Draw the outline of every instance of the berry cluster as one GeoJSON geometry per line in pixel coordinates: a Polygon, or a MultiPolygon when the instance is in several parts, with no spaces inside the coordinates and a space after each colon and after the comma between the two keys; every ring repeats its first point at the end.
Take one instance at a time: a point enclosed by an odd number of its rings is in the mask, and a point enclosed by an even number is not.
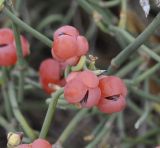
{"type": "Polygon", "coordinates": [[[45,91],[50,94],[50,93],[55,91],[57,89],[55,88],[58,84],[60,86],[64,86],[65,84],[65,80],[63,77],[64,70],[68,64],[69,65],[72,66],[77,64],[81,56],[86,54],[89,48],[87,39],[83,36],[79,35],[79,33],[77,29],[71,26],[63,26],[58,29],[55,32],[53,36],[54,42],[53,40],[53,45],[51,51],[52,55],[54,59],[47,59],[42,62],[39,69],[40,73],[40,81],[45,91]]]}
{"type": "Polygon", "coordinates": [[[37,139],[30,144],[22,144],[17,147],[19,148],[52,148],[52,145],[47,141],[43,139],[37,139]]]}
{"type": "MultiPolygon", "coordinates": [[[[2,28],[4,29],[0,29],[0,66],[10,66],[14,65],[17,61],[16,47],[14,35],[11,29],[7,28],[2,28]]],[[[25,37],[23,36],[21,36],[21,42],[23,54],[23,56],[27,56],[30,52],[29,48],[29,44],[25,37]]]]}
{"type": "Polygon", "coordinates": [[[82,55],[86,55],[89,48],[88,42],[85,37],[80,35],[77,29],[71,26],[63,26],[55,31],[53,38],[54,38],[53,44],[51,51],[52,55],[54,59],[47,59],[42,62],[40,66],[40,81],[45,91],[50,94],[56,90],[56,86],[64,86],[64,97],[69,103],[78,105],[81,107],[90,108],[94,106],[98,107],[98,109],[102,112],[110,114],[111,113],[118,112],[123,110],[126,104],[125,98],[127,94],[127,89],[123,81],[119,78],[115,76],[106,76],[102,75],[98,77],[96,74],[87,67],[83,68],[79,71],[74,72],[70,71],[70,74],[64,79],[64,70],[68,65],[72,66],[77,64],[82,55]]]}

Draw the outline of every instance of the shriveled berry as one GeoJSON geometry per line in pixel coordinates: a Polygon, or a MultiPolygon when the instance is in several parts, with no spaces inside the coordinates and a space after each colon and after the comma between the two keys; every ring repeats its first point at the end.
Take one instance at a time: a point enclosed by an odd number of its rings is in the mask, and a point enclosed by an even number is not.
{"type": "Polygon", "coordinates": [[[124,83],[119,77],[113,76],[104,76],[100,78],[99,87],[101,90],[101,98],[98,104],[98,107],[102,112],[110,114],[110,113],[119,112],[123,110],[125,108],[126,104],[125,98],[127,94],[127,89],[124,83]]]}
{"type": "Polygon", "coordinates": [[[52,148],[52,146],[47,140],[41,139],[35,139],[37,140],[33,141],[32,146],[32,148],[52,148]]]}
{"type": "Polygon", "coordinates": [[[54,88],[49,86],[51,84],[58,84],[60,80],[60,65],[57,61],[50,58],[45,60],[41,63],[39,70],[40,77],[40,81],[44,90],[48,93],[50,94],[52,92],[56,90],[54,88]]]}
{"type": "Polygon", "coordinates": [[[54,34],[54,39],[55,39],[60,36],[63,35],[68,35],[76,37],[80,34],[79,33],[78,31],[75,27],[67,25],[65,26],[63,26],[56,30],[54,34]]]}

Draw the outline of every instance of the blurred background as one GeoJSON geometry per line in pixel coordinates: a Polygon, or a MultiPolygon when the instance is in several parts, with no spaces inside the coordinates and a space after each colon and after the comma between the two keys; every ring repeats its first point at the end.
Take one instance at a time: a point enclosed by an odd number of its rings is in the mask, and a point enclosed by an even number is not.
{"type": "MultiPolygon", "coordinates": [[[[95,65],[101,69],[107,69],[112,59],[140,34],[155,17],[160,10],[157,6],[154,0],[150,1],[151,10],[147,18],[146,18],[143,10],[139,3],[139,0],[57,0],[33,0],[13,0],[18,17],[31,26],[52,40],[53,32],[59,27],[66,24],[74,26],[79,30],[82,35],[86,36],[89,42],[90,48],[89,54],[99,57],[95,65]],[[133,38],[128,40],[122,34],[121,29],[130,34],[133,38]]],[[[130,88],[127,100],[128,104],[123,113],[118,113],[114,123],[110,126],[109,130],[98,143],[95,147],[104,148],[153,148],[160,143],[160,76],[160,70],[158,69],[134,88],[130,88]],[[147,86],[148,92],[144,96],[145,86],[147,86]],[[138,94],[137,88],[143,91],[138,94]]],[[[100,130],[94,136],[93,131],[102,121],[102,127],[105,126],[104,121],[108,119],[111,115],[103,114],[97,111],[90,110],[89,112],[76,127],[74,131],[67,140],[64,145],[64,148],[82,148],[91,142],[95,140],[100,130]]],[[[40,131],[47,109],[47,104],[43,102],[50,97],[39,87],[32,87],[32,89],[26,89],[24,102],[20,106],[22,112],[29,122],[33,129],[40,131]]],[[[119,70],[117,75],[125,79],[134,81],[135,78],[140,75],[148,69],[154,66],[158,62],[153,59],[145,52],[140,50],[129,57],[119,70]],[[124,71],[126,66],[130,67],[129,63],[132,65],[130,70],[124,71]]],[[[51,57],[51,49],[33,37],[32,35],[20,28],[21,34],[24,34],[30,42],[31,54],[27,59],[28,65],[32,68],[29,72],[29,78],[26,82],[26,86],[29,85],[29,80],[31,79],[38,82],[38,71],[40,63],[45,59],[51,57]]],[[[51,143],[55,143],[57,139],[74,116],[78,111],[78,109],[69,105],[59,104],[55,119],[49,132],[48,139],[51,143]]],[[[160,33],[158,29],[144,44],[158,55],[160,55],[160,33]]],[[[0,123],[0,147],[3,148],[6,144],[6,135],[8,131],[0,123]]],[[[0,27],[11,27],[10,19],[2,12],[0,15],[0,27]]],[[[21,128],[13,117],[12,122],[8,123],[9,126],[17,131],[21,131],[21,128]]],[[[3,111],[4,107],[2,94],[0,94],[0,113],[5,116],[3,111]]],[[[27,142],[27,137],[23,139],[27,142]]]]}

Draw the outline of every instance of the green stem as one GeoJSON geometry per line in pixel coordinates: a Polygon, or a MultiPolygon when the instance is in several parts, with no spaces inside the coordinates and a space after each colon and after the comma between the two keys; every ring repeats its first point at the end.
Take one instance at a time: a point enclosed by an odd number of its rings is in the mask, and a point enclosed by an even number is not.
{"type": "Polygon", "coordinates": [[[58,140],[58,142],[59,140],[61,144],[62,143],[63,144],[70,135],[75,129],[75,128],[77,125],[87,113],[88,110],[86,109],[82,109],[84,110],[80,110],[71,121],[60,136],[58,140]]]}
{"type": "Polygon", "coordinates": [[[112,59],[110,67],[109,65],[108,74],[110,74],[114,73],[117,68],[122,64],[123,64],[126,59],[131,55],[132,55],[132,53],[136,51],[156,30],[157,29],[159,28],[160,24],[160,13],[158,13],[158,14],[154,19],[138,37],[122,51],[113,59],[112,59]]]}
{"type": "Polygon", "coordinates": [[[81,71],[79,70],[83,69],[83,67],[86,61],[86,56],[81,56],[81,57],[77,65],[76,66],[72,66],[71,69],[71,71],[81,71]]]}
{"type": "Polygon", "coordinates": [[[64,73],[64,77],[67,78],[67,77],[71,71],[71,67],[72,66],[68,65],[67,66],[65,69],[64,73]]]}
{"type": "MultiPolygon", "coordinates": [[[[135,39],[130,33],[123,29],[119,29],[121,28],[111,26],[110,29],[112,31],[116,33],[118,32],[122,37],[130,43],[134,41],[135,39]]],[[[142,51],[146,53],[147,53],[148,56],[153,58],[155,60],[159,62],[160,62],[160,56],[154,52],[157,52],[153,50],[150,50],[147,46],[143,45],[140,47],[140,51],[142,51]]]]}
{"type": "Polygon", "coordinates": [[[160,103],[160,99],[158,97],[151,94],[147,93],[146,92],[134,87],[129,87],[129,88],[132,92],[140,97],[140,98],[145,99],[150,101],[154,101],[158,103],[160,103]]]}
{"type": "Polygon", "coordinates": [[[22,45],[21,44],[20,33],[18,28],[16,24],[14,23],[12,24],[13,28],[14,34],[16,45],[17,54],[18,60],[18,64],[19,64],[22,69],[24,65],[25,64],[23,56],[22,45]]]}
{"type": "Polygon", "coordinates": [[[72,4],[71,4],[69,9],[62,22],[64,24],[69,24],[75,13],[76,13],[77,7],[78,6],[76,1],[72,1],[72,4]]]}
{"type": "Polygon", "coordinates": [[[39,138],[46,138],[46,136],[49,130],[50,126],[52,122],[52,120],[54,116],[56,110],[56,106],[58,101],[58,99],[63,92],[65,90],[62,88],[53,93],[52,98],[52,100],[51,100],[46,114],[45,119],[43,123],[42,128],[40,133],[39,138]]]}
{"type": "Polygon", "coordinates": [[[6,89],[4,85],[2,85],[2,93],[4,101],[5,110],[7,117],[8,120],[11,120],[12,118],[12,113],[9,100],[8,95],[6,91],[6,89]]]}
{"type": "Polygon", "coordinates": [[[63,18],[63,16],[59,14],[55,14],[47,16],[45,19],[43,19],[42,23],[41,21],[37,28],[39,30],[41,30],[46,26],[54,22],[62,22],[63,18]]]}
{"type": "Polygon", "coordinates": [[[121,113],[118,113],[118,116],[117,121],[120,135],[120,136],[122,140],[125,136],[125,130],[124,121],[124,117],[123,112],[119,112],[121,113]]]}
{"type": "Polygon", "coordinates": [[[120,16],[119,27],[123,29],[125,29],[127,20],[127,0],[121,0],[121,9],[120,16]]]}
{"type": "Polygon", "coordinates": [[[9,10],[5,7],[3,10],[4,13],[16,24],[23,29],[31,34],[36,38],[45,44],[49,47],[52,47],[52,41],[45,36],[34,29],[25,23],[17,17],[9,10]]]}
{"type": "Polygon", "coordinates": [[[154,73],[158,70],[160,69],[160,63],[159,63],[155,65],[143,73],[134,80],[133,81],[134,84],[137,84],[141,82],[152,75],[154,73]]]}
{"type": "MultiPolygon", "coordinates": [[[[143,116],[141,115],[145,112],[139,108],[131,99],[128,99],[127,102],[128,106],[137,114],[140,116],[143,116]]],[[[150,115],[147,119],[148,123],[152,128],[156,128],[157,127],[153,121],[150,115]]]]}
{"type": "Polygon", "coordinates": [[[143,123],[144,123],[150,112],[149,103],[147,102],[146,101],[145,106],[144,113],[142,114],[140,118],[136,121],[135,125],[134,125],[137,130],[143,123]]]}
{"type": "Polygon", "coordinates": [[[29,125],[28,123],[20,111],[18,105],[16,98],[16,96],[14,90],[13,84],[10,82],[8,86],[9,86],[9,97],[11,105],[14,115],[22,127],[28,137],[30,137],[33,141],[36,137],[36,136],[32,129],[29,125]]]}
{"type": "Polygon", "coordinates": [[[0,116],[0,124],[4,129],[5,127],[5,130],[9,132],[9,131],[13,131],[13,128],[7,121],[3,116],[0,116]]]}
{"type": "MultiPolygon", "coordinates": [[[[101,7],[109,7],[107,8],[112,7],[113,7],[119,4],[121,0],[113,0],[109,1],[100,1],[99,4],[101,7]]],[[[91,1],[92,1],[93,0],[91,0],[91,1]]]]}
{"type": "Polygon", "coordinates": [[[21,103],[23,101],[24,97],[24,72],[22,69],[20,72],[19,78],[18,91],[18,102],[21,103]]]}
{"type": "Polygon", "coordinates": [[[108,120],[102,129],[96,137],[91,143],[86,146],[86,148],[92,148],[96,147],[96,146],[99,142],[110,129],[115,119],[116,115],[112,115],[108,120]]]}
{"type": "Polygon", "coordinates": [[[18,28],[16,24],[14,23],[13,23],[12,27],[13,25],[14,34],[15,38],[16,46],[18,61],[19,71],[20,71],[19,80],[18,97],[18,102],[22,102],[24,93],[24,71],[23,71],[25,67],[25,61],[23,57],[22,44],[21,45],[20,33],[18,28]]]}
{"type": "Polygon", "coordinates": [[[5,110],[8,120],[11,120],[12,116],[11,106],[10,103],[8,94],[6,89],[7,87],[8,80],[7,75],[6,68],[4,67],[2,67],[3,76],[4,82],[2,86],[2,93],[4,101],[5,110]]]}
{"type": "Polygon", "coordinates": [[[119,70],[116,74],[117,76],[122,77],[123,77],[134,69],[141,64],[143,60],[140,58],[135,59],[137,60],[133,60],[125,66],[120,69],[122,70],[119,70]]]}
{"type": "Polygon", "coordinates": [[[41,89],[42,88],[40,84],[39,83],[28,78],[25,78],[25,82],[33,86],[33,87],[41,89]]]}

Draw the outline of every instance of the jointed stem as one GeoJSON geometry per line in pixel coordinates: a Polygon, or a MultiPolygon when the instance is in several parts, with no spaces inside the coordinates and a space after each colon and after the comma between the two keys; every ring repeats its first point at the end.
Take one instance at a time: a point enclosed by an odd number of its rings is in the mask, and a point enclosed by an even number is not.
{"type": "Polygon", "coordinates": [[[21,102],[23,100],[24,88],[24,73],[25,61],[23,57],[22,45],[21,42],[20,33],[18,28],[16,24],[14,22],[13,25],[14,34],[15,38],[16,46],[18,61],[18,65],[20,73],[19,77],[19,81],[18,94],[18,102],[21,102]]]}
{"type": "Polygon", "coordinates": [[[50,102],[47,113],[45,117],[45,119],[43,123],[41,131],[39,136],[40,138],[44,138],[46,137],[49,130],[50,126],[52,122],[52,120],[54,116],[56,110],[56,106],[58,101],[58,99],[63,92],[63,88],[62,88],[58,90],[54,93],[53,92],[52,99],[50,102]]]}
{"type": "Polygon", "coordinates": [[[69,124],[60,136],[58,140],[58,142],[59,140],[61,144],[62,142],[62,145],[74,130],[75,127],[80,121],[87,113],[87,109],[82,109],[84,110],[79,111],[71,121],[69,124]]]}
{"type": "Polygon", "coordinates": [[[90,144],[85,147],[88,148],[92,148],[96,146],[103,137],[110,129],[114,121],[116,116],[114,115],[112,115],[107,121],[105,126],[104,124],[104,126],[97,136],[96,139],[93,140],[90,144]]]}
{"type": "Polygon", "coordinates": [[[108,70],[108,74],[112,74],[129,56],[130,55],[137,50],[138,50],[138,49],[150,36],[151,35],[153,34],[155,30],[159,28],[160,24],[160,13],[158,13],[158,14],[154,19],[151,24],[150,23],[148,27],[146,27],[146,28],[138,37],[121,52],[112,60],[111,65],[110,65],[108,70]]]}
{"type": "Polygon", "coordinates": [[[25,23],[17,17],[9,10],[5,7],[3,11],[12,21],[20,27],[24,29],[26,31],[30,33],[36,38],[45,44],[49,47],[53,46],[52,45],[52,41],[42,34],[31,27],[25,23]]]}
{"type": "Polygon", "coordinates": [[[32,129],[29,125],[28,123],[20,111],[18,105],[16,98],[16,96],[14,90],[13,84],[10,82],[8,86],[9,86],[9,90],[8,94],[9,92],[9,97],[11,105],[14,115],[20,124],[27,135],[27,136],[31,138],[32,140],[36,138],[36,136],[32,129]]]}

